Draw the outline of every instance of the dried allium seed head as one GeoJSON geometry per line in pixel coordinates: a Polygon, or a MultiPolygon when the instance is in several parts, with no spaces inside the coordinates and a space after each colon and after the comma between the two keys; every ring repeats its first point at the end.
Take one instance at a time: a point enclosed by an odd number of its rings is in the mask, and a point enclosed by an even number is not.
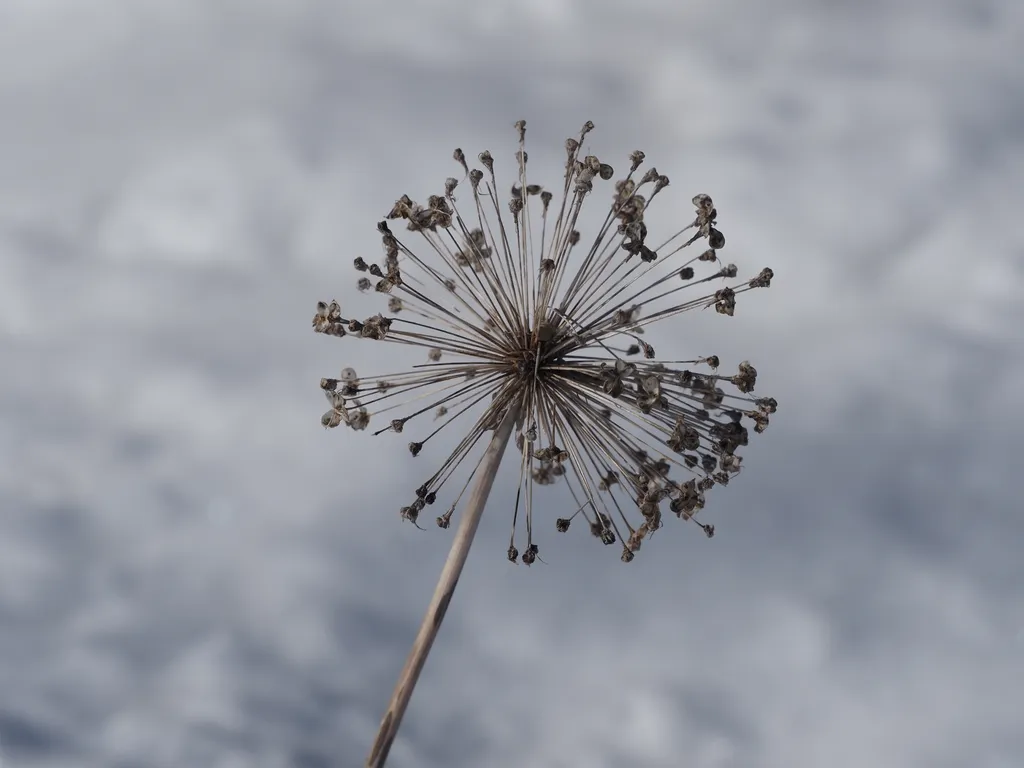
{"type": "MultiPolygon", "coordinates": [[[[725,245],[713,199],[702,193],[692,198],[696,215],[682,226],[660,225],[652,216],[653,201],[670,181],[654,167],[636,176],[646,157],[639,149],[628,155],[628,172],[615,181],[613,165],[581,152],[594,125],[588,121],[565,145],[567,160],[548,190],[528,178],[524,120],[514,124],[519,145],[506,179],[489,151],[478,155],[485,172],[470,168],[461,148],[452,154],[470,188],[455,198],[459,178],[449,177],[419,201],[402,194],[377,226],[385,258],[382,266],[356,258],[352,264],[362,275],[357,288],[385,293],[388,312],[361,320],[342,316],[338,302],[318,302],[312,324],[315,332],[420,348],[427,358],[395,373],[361,379],[351,367],[320,382],[331,409],[321,417],[324,426],[365,430],[376,413],[388,425],[374,434],[425,428],[407,447],[416,457],[443,439],[455,447],[416,490],[416,502],[402,509],[402,517],[415,523],[424,506],[451,489],[457,501],[435,522],[445,529],[477,468],[479,451],[510,409],[516,408],[522,485],[513,519],[526,521],[526,565],[538,559],[532,532],[534,486],[563,486],[575,501],[576,512],[555,522],[559,532],[579,513],[594,536],[607,545],[623,542],[622,559],[628,562],[661,524],[664,506],[681,519],[695,522],[713,488],[727,485],[742,467],[738,450],[765,428],[778,403],[772,398],[751,398],[758,372],[744,360],[734,376],[719,376],[717,356],[659,361],[653,345],[639,337],[653,324],[679,320],[688,310],[712,307],[720,314],[733,315],[739,293],[770,285],[774,274],[768,267],[748,281],[707,286],[712,279],[735,280],[736,265],[720,266],[718,253],[725,245]],[[598,229],[583,234],[581,211],[594,198],[609,206],[598,229]],[[405,221],[403,240],[391,231],[387,220],[405,221]],[[681,366],[702,364],[713,372],[697,374],[681,366]],[[496,190],[512,188],[511,199],[496,200],[496,190]],[[699,255],[686,250],[702,239],[699,255]]],[[[518,561],[515,521],[508,559],[518,561]]],[[[685,337],[673,330],[665,339],[678,349],[685,337]]],[[[715,528],[698,522],[709,537],[715,528]]]]}

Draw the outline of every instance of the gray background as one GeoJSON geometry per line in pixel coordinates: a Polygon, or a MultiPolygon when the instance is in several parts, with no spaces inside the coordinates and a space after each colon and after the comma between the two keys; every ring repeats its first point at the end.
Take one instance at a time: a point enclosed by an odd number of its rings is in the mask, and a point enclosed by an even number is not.
{"type": "Polygon", "coordinates": [[[0,743],[4,767],[311,768],[361,765],[448,546],[451,533],[401,524],[397,511],[439,456],[407,457],[404,438],[321,430],[318,379],[382,349],[312,334],[313,302],[334,297],[373,309],[355,290],[351,259],[380,253],[374,223],[403,192],[422,199],[454,172],[453,147],[512,157],[515,119],[526,118],[534,178],[559,179],[563,139],[592,118],[591,148],[614,164],[639,147],[673,183],[650,217],[666,228],[690,215],[693,193],[712,193],[741,274],[773,266],[777,282],[740,303],[735,319],[694,313],[668,330],[681,355],[717,352],[728,368],[749,357],[760,370],[759,389],[781,401],[772,428],[747,449],[744,475],[711,497],[712,542],[691,526],[669,524],[629,567],[578,529],[556,535],[557,492],[538,514],[543,565],[511,567],[504,559],[516,471],[506,464],[455,602],[391,757],[392,766],[791,768],[890,766],[1005,768],[1024,765],[1024,574],[1019,496],[1024,256],[1020,206],[1024,160],[1024,85],[1012,51],[1024,50],[1024,5],[1013,0],[629,2],[319,2],[315,0],[3,0],[0,9],[0,743]]]}

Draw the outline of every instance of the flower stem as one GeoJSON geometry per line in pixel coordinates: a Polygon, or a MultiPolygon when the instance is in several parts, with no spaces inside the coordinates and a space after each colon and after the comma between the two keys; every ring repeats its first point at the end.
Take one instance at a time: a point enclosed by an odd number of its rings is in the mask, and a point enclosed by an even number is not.
{"type": "Polygon", "coordinates": [[[422,622],[405,665],[400,675],[366,764],[366,768],[383,768],[418,679],[445,615],[464,566],[501,461],[521,408],[520,401],[514,400],[493,435],[479,466],[479,477],[465,507],[450,550],[425,616],[422,622]]]}

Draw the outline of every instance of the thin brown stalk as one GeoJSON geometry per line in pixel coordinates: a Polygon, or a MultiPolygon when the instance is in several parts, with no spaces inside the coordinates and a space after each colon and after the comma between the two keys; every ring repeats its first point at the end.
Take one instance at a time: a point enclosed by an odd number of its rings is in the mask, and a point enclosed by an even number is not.
{"type": "Polygon", "coordinates": [[[465,507],[448,556],[440,574],[438,582],[404,667],[400,675],[366,764],[366,768],[380,768],[384,766],[419,677],[446,613],[465,563],[502,458],[519,414],[521,406],[520,401],[513,401],[493,436],[479,464],[479,477],[465,507]]]}

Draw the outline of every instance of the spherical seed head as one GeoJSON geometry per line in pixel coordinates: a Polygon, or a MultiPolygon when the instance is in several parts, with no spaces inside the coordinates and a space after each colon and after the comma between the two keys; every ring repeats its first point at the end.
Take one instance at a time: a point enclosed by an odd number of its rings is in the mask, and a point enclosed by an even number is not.
{"type": "MultiPolygon", "coordinates": [[[[720,265],[718,252],[726,245],[710,195],[693,196],[694,216],[677,227],[652,220],[651,207],[670,180],[653,167],[637,177],[646,155],[637,149],[628,155],[628,173],[613,182],[615,167],[595,154],[580,154],[595,126],[589,121],[565,143],[566,161],[549,190],[527,176],[526,121],[514,125],[519,147],[507,154],[479,153],[480,168],[472,168],[461,148],[452,153],[468,189],[453,175],[419,202],[403,193],[378,225],[384,262],[353,261],[361,276],[356,288],[385,294],[388,314],[343,318],[338,302],[318,302],[312,323],[316,332],[420,349],[407,368],[382,376],[359,377],[352,367],[320,382],[331,406],[321,424],[365,431],[376,414],[384,414],[375,434],[422,429],[407,448],[414,458],[445,439],[454,447],[446,458],[431,466],[412,503],[401,509],[401,517],[415,524],[423,508],[445,492],[456,500],[436,524],[445,529],[473,478],[488,435],[514,406],[519,414],[513,442],[522,457],[514,520],[525,520],[526,540],[521,561],[528,565],[538,560],[533,534],[534,486],[565,487],[576,511],[556,520],[556,530],[565,532],[578,514],[602,544],[623,543],[622,560],[629,562],[663,522],[665,508],[713,536],[714,527],[697,521],[709,491],[741,473],[740,449],[765,428],[778,403],[772,398],[751,398],[758,374],[752,363],[742,361],[732,376],[718,374],[718,356],[684,358],[689,341],[676,330],[668,334],[669,358],[663,362],[642,335],[657,323],[682,322],[686,311],[713,307],[719,315],[733,316],[740,293],[769,286],[774,274],[768,267],[746,282],[728,283],[739,274],[736,265],[720,265]],[[588,231],[582,211],[595,195],[611,203],[603,224],[588,231]],[[509,160],[509,175],[502,179],[501,156],[509,160]],[[708,366],[698,374],[684,366],[708,366]]],[[[515,522],[507,558],[519,561],[515,522]]]]}

